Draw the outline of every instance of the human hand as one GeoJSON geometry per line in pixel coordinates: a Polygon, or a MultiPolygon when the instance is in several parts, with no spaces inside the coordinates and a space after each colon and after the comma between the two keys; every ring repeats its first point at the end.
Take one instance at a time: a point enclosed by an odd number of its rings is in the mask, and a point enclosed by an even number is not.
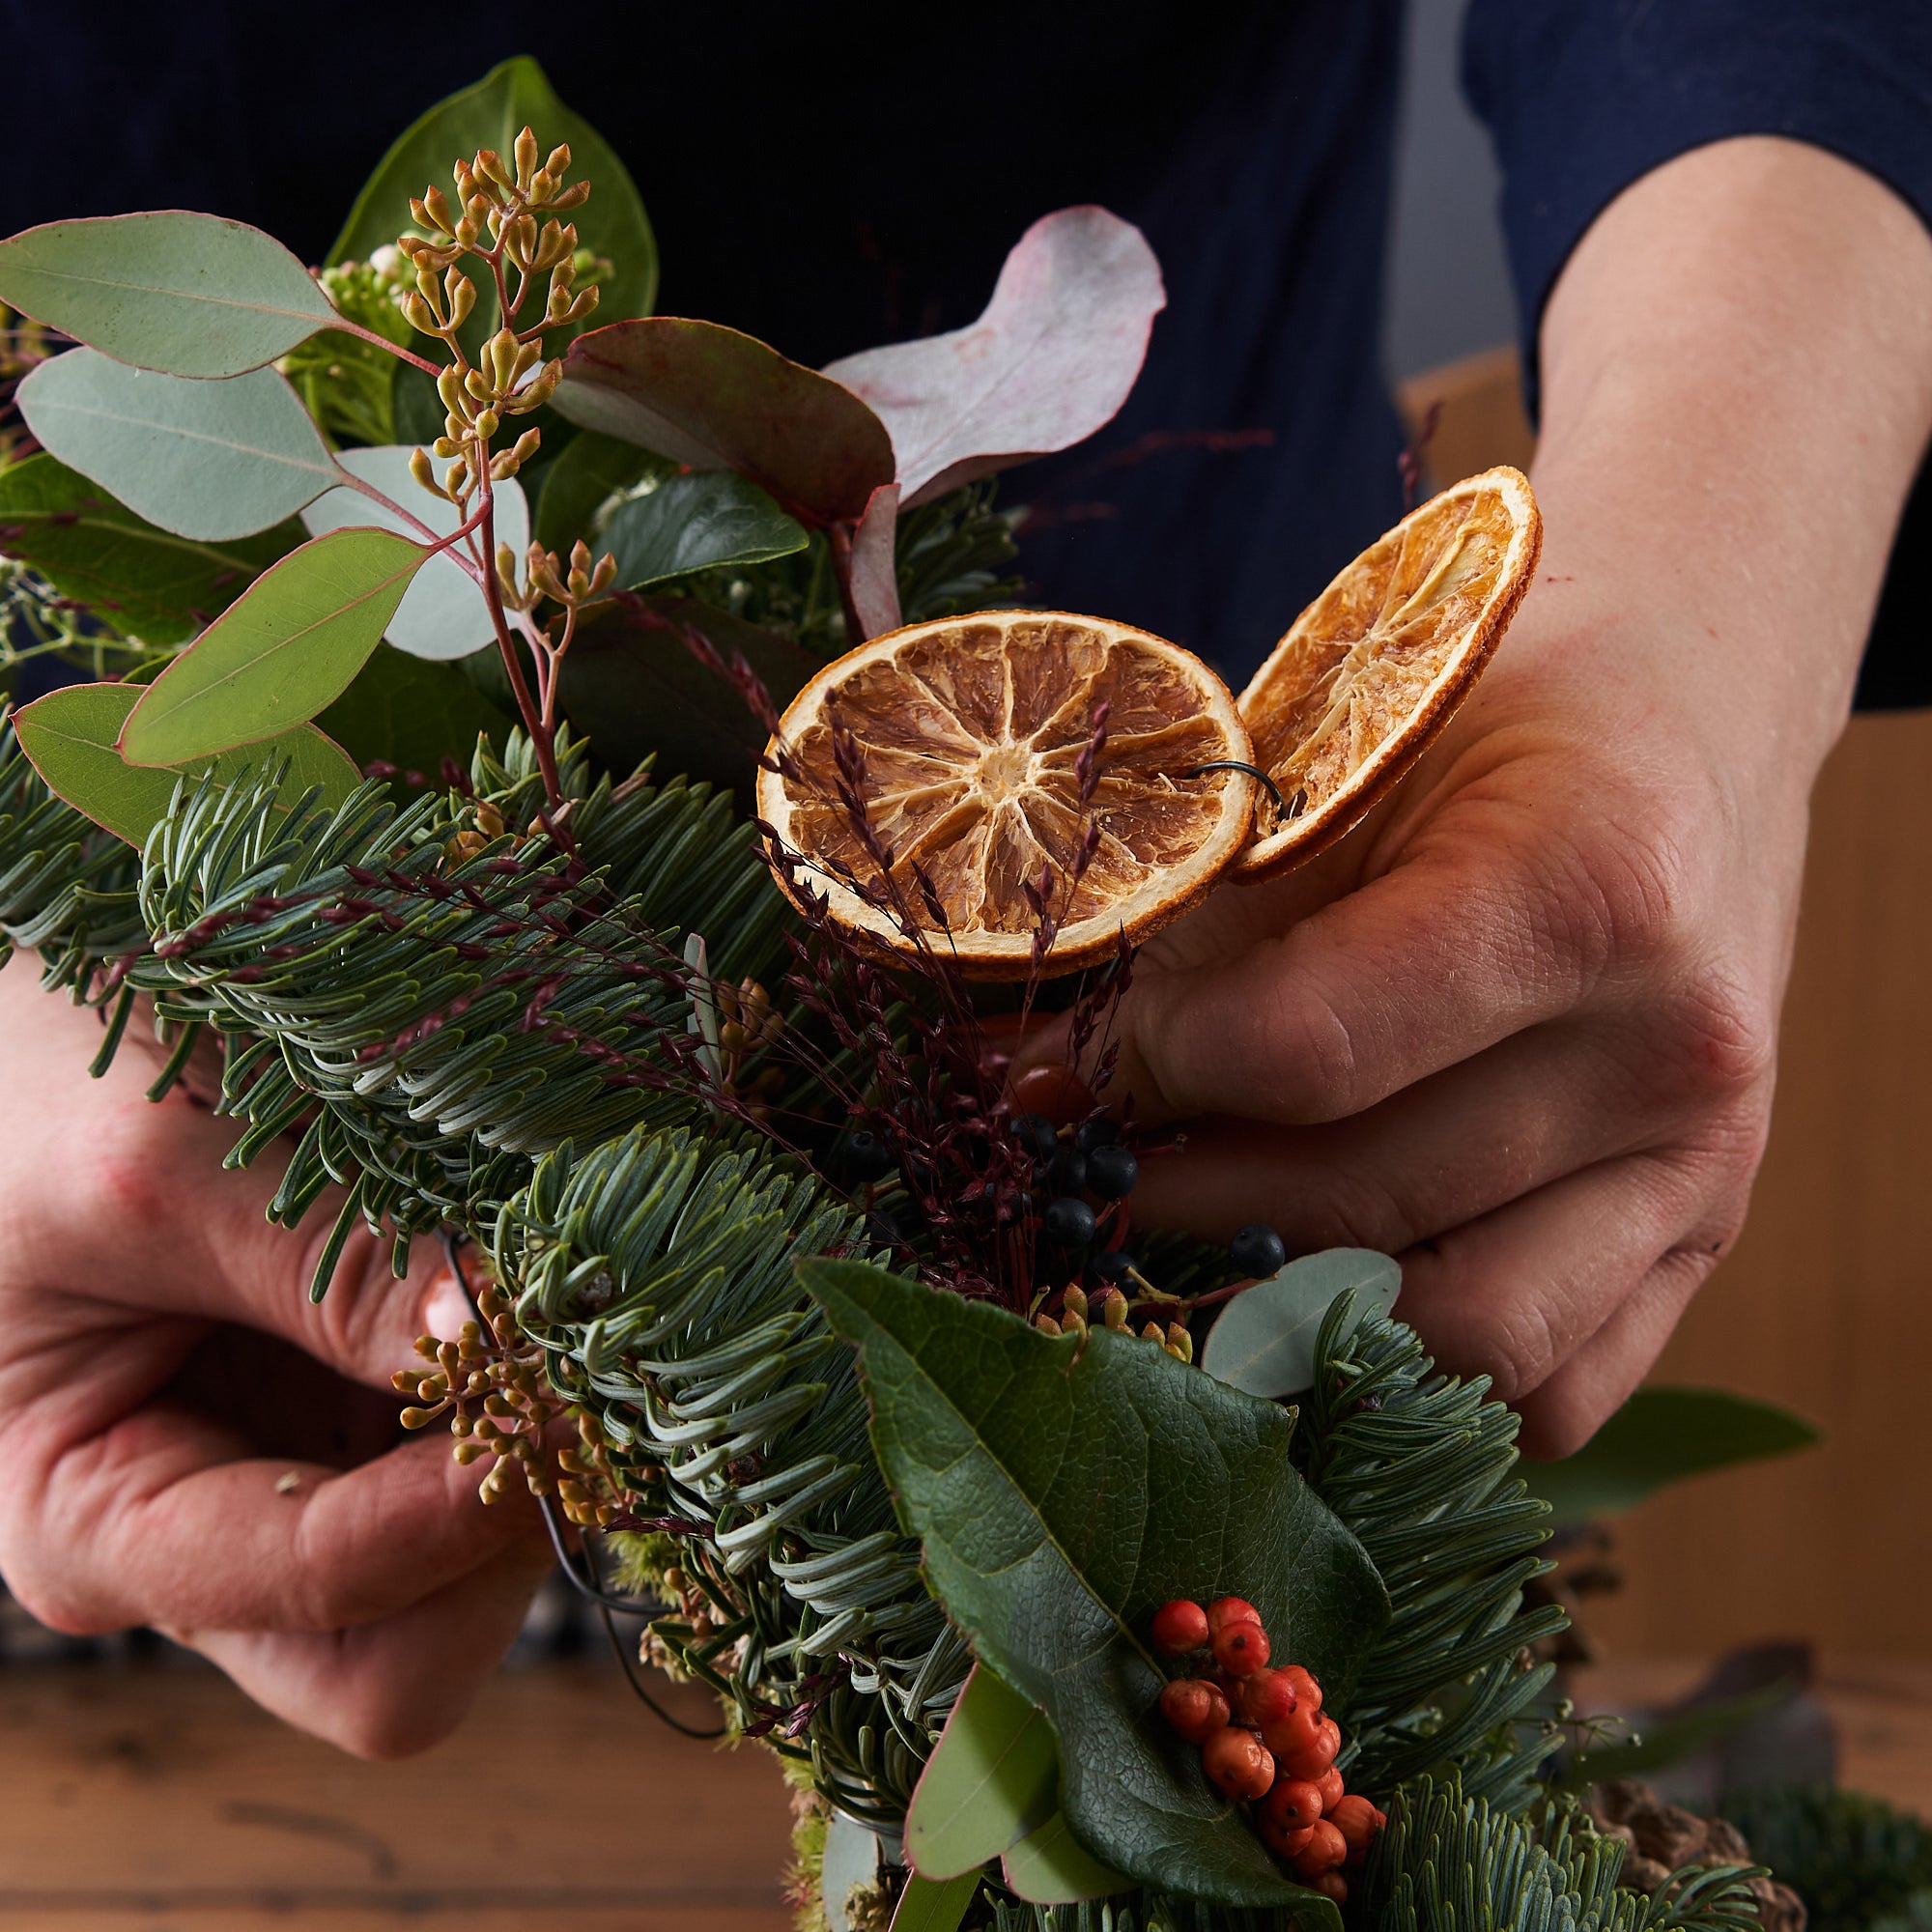
{"type": "Polygon", "coordinates": [[[0,1211],[0,1574],[28,1610],[59,1630],[81,1634],[150,1623],[211,1658],[250,1695],[282,1718],[363,1756],[391,1757],[428,1747],[451,1730],[505,1649],[552,1558],[535,1508],[520,1490],[486,1509],[440,1432],[400,1442],[392,1372],[416,1363],[412,1343],[424,1330],[452,1335],[469,1313],[439,1252],[422,1242],[408,1280],[392,1280],[386,1247],[356,1228],[323,1303],[311,1306],[305,1287],[333,1214],[326,1202],[294,1236],[263,1218],[276,1180],[270,1157],[244,1174],[220,1171],[233,1129],[179,1089],[158,1105],[143,1097],[153,1074],[131,1035],[104,1080],[85,1073],[100,1034],[97,1017],[39,989],[35,962],[15,959],[0,976],[0,1061],[10,1098],[10,1181],[0,1211]]]}
{"type": "Polygon", "coordinates": [[[1267,888],[1229,889],[1146,948],[1121,1016],[1122,1080],[1144,1121],[1190,1120],[1183,1152],[1144,1161],[1134,1221],[1222,1236],[1250,1219],[1273,1223],[1295,1249],[1360,1243],[1401,1256],[1404,1314],[1448,1369],[1489,1373],[1520,1410],[1529,1452],[1560,1456],[1578,1446],[1635,1385],[1741,1224],[1769,1122],[1777,1012],[1789,965],[1811,781],[1841,723],[1894,524],[1932,420],[1932,247],[1917,218],[1872,179],[1816,150],[1752,139],[1696,152],[1645,178],[1601,217],[1564,272],[1544,323],[1545,433],[1535,477],[1547,529],[1540,576],[1476,696],[1396,795],[1324,860],[1267,888]]]}

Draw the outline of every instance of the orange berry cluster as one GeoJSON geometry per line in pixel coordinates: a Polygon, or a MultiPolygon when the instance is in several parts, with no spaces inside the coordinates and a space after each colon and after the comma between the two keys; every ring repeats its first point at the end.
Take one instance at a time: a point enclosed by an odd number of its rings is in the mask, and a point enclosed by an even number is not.
{"type": "Polygon", "coordinates": [[[1208,1650],[1212,1664],[1202,1673],[1169,1681],[1159,1700],[1162,1714],[1178,1735],[1201,1747],[1205,1774],[1220,1792],[1232,1801],[1256,1804],[1253,1821],[1265,1845],[1306,1885],[1342,1904],[1349,1894],[1342,1867],[1359,1865],[1386,1817],[1363,1796],[1348,1794],[1334,1761],[1342,1740],[1336,1720],[1321,1714],[1322,1691],[1312,1674],[1297,1664],[1269,1669],[1270,1642],[1256,1608],[1244,1600],[1229,1596],[1203,1607],[1190,1600],[1171,1601],[1154,1613],[1152,1642],[1167,1656],[1181,1660],[1208,1650]]]}

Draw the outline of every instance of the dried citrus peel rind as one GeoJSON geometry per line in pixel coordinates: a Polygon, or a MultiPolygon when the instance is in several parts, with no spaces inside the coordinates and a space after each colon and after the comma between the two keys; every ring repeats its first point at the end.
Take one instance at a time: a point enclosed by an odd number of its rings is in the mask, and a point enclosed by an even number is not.
{"type": "Polygon", "coordinates": [[[1240,769],[1196,773],[1203,765],[1251,760],[1249,737],[1227,687],[1192,653],[1126,625],[1066,613],[1025,611],[977,613],[902,628],[848,653],[812,679],[788,707],[767,757],[789,769],[760,772],[757,809],[797,868],[785,890],[824,894],[827,917],[883,952],[910,958],[922,944],[901,928],[909,922],[969,979],[1019,980],[1032,974],[1038,915],[1025,889],[1048,875],[1047,905],[1059,927],[1041,970],[1055,975],[1096,963],[1177,917],[1205,895],[1252,835],[1255,781],[1240,769]],[[866,820],[889,855],[897,915],[877,903],[881,872],[839,795],[837,731],[859,755],[866,820]],[[1106,734],[1084,813],[1078,768],[1104,702],[1106,734]],[[1098,828],[1098,846],[1083,871],[1077,858],[1089,823],[1098,828]],[[917,867],[938,899],[945,923],[933,917],[917,867]]]}
{"type": "Polygon", "coordinates": [[[1303,864],[1341,838],[1402,778],[1443,727],[1489,660],[1533,578],[1541,544],[1541,521],[1527,480],[1514,469],[1498,468],[1463,481],[1423,504],[1340,574],[1297,619],[1241,695],[1238,707],[1254,737],[1256,764],[1268,773],[1285,804],[1284,817],[1264,796],[1257,809],[1258,835],[1237,859],[1231,876],[1255,883],[1303,864]]]}

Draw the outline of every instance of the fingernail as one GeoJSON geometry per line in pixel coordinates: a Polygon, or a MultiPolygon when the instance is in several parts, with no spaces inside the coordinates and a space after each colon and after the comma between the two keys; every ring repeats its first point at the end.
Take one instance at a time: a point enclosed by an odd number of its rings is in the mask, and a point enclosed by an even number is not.
{"type": "Polygon", "coordinates": [[[475,1319],[469,1301],[452,1268],[444,1267],[433,1278],[422,1304],[421,1318],[424,1330],[440,1339],[452,1340],[458,1336],[464,1322],[475,1319]]]}

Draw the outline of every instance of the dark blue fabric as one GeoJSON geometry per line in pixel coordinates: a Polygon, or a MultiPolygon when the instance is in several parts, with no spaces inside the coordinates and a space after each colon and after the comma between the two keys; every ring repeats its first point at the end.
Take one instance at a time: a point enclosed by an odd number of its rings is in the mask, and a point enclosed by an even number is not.
{"type": "MultiPolygon", "coordinates": [[[[662,309],[731,322],[808,362],[968,321],[984,301],[1006,249],[1035,217],[1067,202],[1099,201],[1142,224],[1162,260],[1170,296],[1141,384],[1118,421],[1086,448],[1014,473],[1006,496],[1041,508],[1023,559],[1038,599],[1128,618],[1201,649],[1241,676],[1331,573],[1400,514],[1399,428],[1379,377],[1378,333],[1401,0],[985,0],[962,13],[877,0],[716,0],[693,9],[589,0],[551,9],[469,0],[454,13],[349,0],[298,10],[241,0],[48,7],[42,0],[0,0],[12,165],[0,181],[0,233],[58,215],[176,205],[227,213],[275,231],[307,259],[322,259],[357,183],[423,105],[517,50],[539,55],[562,96],[611,138],[638,179],[663,247],[662,309]]],[[[1532,326],[1549,280],[1597,208],[1656,161],[1720,134],[1770,126],[1839,148],[1918,197],[1926,190],[1928,9],[1904,0],[1476,0],[1468,44],[1470,81],[1499,138],[1511,252],[1532,326]]]]}

